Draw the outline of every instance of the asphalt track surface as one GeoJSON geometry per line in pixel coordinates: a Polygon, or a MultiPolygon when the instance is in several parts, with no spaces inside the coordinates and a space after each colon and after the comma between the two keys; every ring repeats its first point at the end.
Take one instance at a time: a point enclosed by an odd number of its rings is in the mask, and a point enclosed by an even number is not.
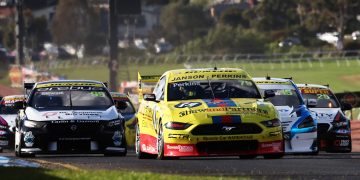
{"type": "MultiPolygon", "coordinates": [[[[117,170],[126,170],[146,172],[153,172],[171,174],[191,175],[200,176],[229,176],[236,177],[243,176],[258,179],[351,179],[360,179],[360,153],[340,154],[342,153],[321,153],[317,156],[297,155],[288,155],[281,159],[264,159],[261,157],[254,159],[246,160],[235,157],[212,157],[190,158],[181,158],[177,160],[158,160],[154,159],[140,160],[136,158],[134,151],[129,151],[127,157],[105,157],[102,155],[70,155],[38,156],[35,158],[27,158],[26,160],[39,163],[45,165],[54,164],[62,168],[100,170],[98,169],[117,170]]],[[[14,157],[12,152],[0,153],[1,156],[14,157]]]]}

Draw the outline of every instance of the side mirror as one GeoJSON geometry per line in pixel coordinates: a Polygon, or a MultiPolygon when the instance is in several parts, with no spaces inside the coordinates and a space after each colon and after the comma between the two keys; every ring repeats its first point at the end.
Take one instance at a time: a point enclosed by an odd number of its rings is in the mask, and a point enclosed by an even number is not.
{"type": "Polygon", "coordinates": [[[306,102],[307,107],[309,108],[313,108],[317,106],[317,100],[315,99],[307,99],[306,102]]]}
{"type": "Polygon", "coordinates": [[[18,101],[14,103],[14,109],[18,110],[23,109],[24,109],[25,105],[26,107],[26,102],[22,101],[18,101]]]}
{"type": "Polygon", "coordinates": [[[343,103],[342,105],[342,109],[341,107],[342,111],[351,110],[352,109],[352,105],[348,103],[343,103]]]}
{"type": "Polygon", "coordinates": [[[119,110],[123,110],[127,108],[128,106],[126,102],[124,101],[115,101],[116,108],[119,110]]]}
{"type": "Polygon", "coordinates": [[[143,95],[144,99],[144,100],[149,101],[156,101],[156,97],[155,94],[145,94],[143,95]]]}
{"type": "Polygon", "coordinates": [[[271,98],[269,97],[274,97],[275,96],[275,92],[272,90],[265,90],[264,93],[264,99],[271,98]]]}

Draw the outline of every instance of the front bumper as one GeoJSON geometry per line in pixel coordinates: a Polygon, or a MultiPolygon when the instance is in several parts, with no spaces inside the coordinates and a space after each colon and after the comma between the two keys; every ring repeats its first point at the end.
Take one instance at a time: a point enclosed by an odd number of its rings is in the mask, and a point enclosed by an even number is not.
{"type": "Polygon", "coordinates": [[[14,133],[10,132],[7,128],[6,130],[4,129],[0,129],[0,147],[3,148],[12,148],[14,145],[14,133]]]}
{"type": "Polygon", "coordinates": [[[335,152],[343,152],[345,151],[350,152],[351,150],[351,132],[350,128],[345,127],[341,128],[333,128],[329,129],[324,127],[329,127],[329,125],[323,124],[319,124],[319,126],[323,126],[324,128],[319,128],[318,134],[320,143],[320,150],[335,152]]]}
{"type": "Polygon", "coordinates": [[[42,126],[37,128],[30,128],[23,125],[21,129],[21,153],[38,154],[54,154],[58,153],[61,154],[92,153],[107,153],[126,152],[126,143],[123,128],[121,124],[111,127],[112,128],[107,127],[107,122],[97,121],[73,121],[63,122],[57,121],[56,124],[54,121],[42,122],[42,126]]]}
{"type": "Polygon", "coordinates": [[[250,124],[246,125],[247,124],[230,124],[225,127],[238,127],[227,132],[220,131],[217,126],[223,127],[223,125],[209,125],[214,127],[207,129],[206,125],[202,125],[206,128],[201,128],[201,131],[197,131],[198,128],[191,129],[187,132],[178,130],[164,130],[164,156],[220,156],[255,155],[276,154],[280,154],[284,153],[284,144],[282,134],[281,127],[276,127],[263,129],[259,129],[255,126],[250,124]],[[248,128],[241,129],[240,126],[248,128]]]}

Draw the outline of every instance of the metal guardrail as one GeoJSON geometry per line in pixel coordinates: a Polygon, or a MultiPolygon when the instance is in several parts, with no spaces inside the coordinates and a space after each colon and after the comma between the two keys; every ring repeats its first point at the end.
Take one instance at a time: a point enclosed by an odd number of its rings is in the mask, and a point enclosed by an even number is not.
{"type": "MultiPolygon", "coordinates": [[[[172,54],[143,56],[134,56],[119,58],[119,61],[123,64],[139,65],[140,66],[144,65],[171,64],[200,64],[204,63],[208,64],[227,63],[270,63],[268,64],[277,63],[282,66],[286,63],[302,66],[302,63],[308,64],[311,67],[313,63],[319,63],[320,67],[324,67],[323,62],[330,61],[336,62],[339,67],[341,63],[349,64],[349,60],[356,60],[360,67],[360,50],[355,51],[340,51],[312,52],[276,54],[266,55],[268,54],[227,54],[223,55],[211,54],[185,55],[172,54]]],[[[98,56],[89,58],[65,60],[45,60],[35,63],[36,68],[57,69],[76,67],[78,68],[99,65],[107,66],[108,62],[108,56],[98,56]]]]}

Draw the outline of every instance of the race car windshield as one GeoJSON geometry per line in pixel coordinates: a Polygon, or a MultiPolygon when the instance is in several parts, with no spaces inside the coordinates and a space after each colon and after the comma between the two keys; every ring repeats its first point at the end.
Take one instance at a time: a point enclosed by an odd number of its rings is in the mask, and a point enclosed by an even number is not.
{"type": "Polygon", "coordinates": [[[17,110],[14,108],[14,104],[9,104],[1,103],[0,106],[0,114],[17,114],[18,110],[17,110]]]}
{"type": "Polygon", "coordinates": [[[203,99],[224,98],[262,98],[257,88],[253,82],[249,80],[242,80],[238,79],[234,80],[226,80],[208,79],[210,80],[196,81],[185,81],[170,83],[168,85],[168,100],[171,101],[181,100],[196,99],[203,99]]]}
{"type": "Polygon", "coordinates": [[[304,93],[304,90],[302,90],[302,92],[304,99],[315,99],[317,100],[317,104],[315,108],[338,108],[340,107],[338,102],[334,94],[327,90],[323,91],[308,91],[308,93],[304,93]]]}
{"type": "Polygon", "coordinates": [[[265,90],[272,90],[275,92],[275,96],[267,99],[275,106],[285,106],[296,107],[300,105],[302,103],[301,98],[300,96],[292,85],[259,85],[259,89],[260,88],[262,93],[264,93],[265,90]]]}
{"type": "Polygon", "coordinates": [[[66,110],[70,109],[79,110],[104,110],[112,106],[113,103],[107,92],[101,87],[52,87],[48,88],[41,88],[35,89],[33,94],[30,100],[29,105],[34,108],[40,110],[66,110]]]}

